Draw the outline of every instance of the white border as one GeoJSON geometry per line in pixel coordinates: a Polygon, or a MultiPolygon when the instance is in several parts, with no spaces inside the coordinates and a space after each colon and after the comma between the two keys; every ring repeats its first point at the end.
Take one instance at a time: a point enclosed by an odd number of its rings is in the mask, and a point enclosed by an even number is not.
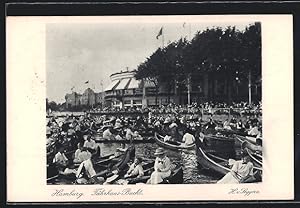
{"type": "Polygon", "coordinates": [[[201,200],[286,200],[294,199],[293,116],[293,40],[292,15],[207,15],[203,16],[138,16],[110,17],[7,17],[7,131],[7,198],[9,202],[98,201],[158,201],[201,200]],[[45,84],[45,23],[99,23],[154,22],[160,23],[179,22],[233,22],[258,21],[262,23],[262,30],[263,104],[264,165],[263,183],[257,184],[220,185],[215,184],[185,185],[157,185],[109,186],[96,185],[82,186],[64,186],[46,185],[45,178],[46,173],[45,164],[46,157],[45,148],[45,102],[46,95],[45,84]],[[107,190],[121,191],[125,188],[131,188],[133,192],[142,189],[144,195],[96,196],[90,196],[94,189],[103,187],[107,190]],[[75,191],[85,193],[78,199],[74,197],[54,197],[50,195],[57,189],[62,189],[66,192],[75,191]],[[240,194],[228,194],[232,188],[246,189],[260,193],[247,196],[240,194]]]}

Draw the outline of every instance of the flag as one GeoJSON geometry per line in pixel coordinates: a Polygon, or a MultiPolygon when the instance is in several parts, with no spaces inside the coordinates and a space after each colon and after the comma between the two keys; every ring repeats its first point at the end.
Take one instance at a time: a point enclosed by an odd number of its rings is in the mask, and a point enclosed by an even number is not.
{"type": "Polygon", "coordinates": [[[90,81],[86,81],[85,84],[88,84],[89,82],[90,81]]]}
{"type": "Polygon", "coordinates": [[[158,37],[162,35],[162,32],[163,28],[162,26],[157,36],[156,35],[156,39],[158,39],[158,37]]]}

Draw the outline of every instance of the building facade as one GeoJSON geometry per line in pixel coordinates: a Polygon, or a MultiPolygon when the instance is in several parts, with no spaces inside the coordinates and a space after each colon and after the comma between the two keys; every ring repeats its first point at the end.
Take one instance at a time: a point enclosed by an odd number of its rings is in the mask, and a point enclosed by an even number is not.
{"type": "MultiPolygon", "coordinates": [[[[204,74],[191,74],[187,79],[181,80],[176,80],[170,85],[171,82],[161,82],[156,85],[150,81],[136,80],[134,76],[137,71],[126,71],[113,74],[110,76],[111,82],[104,90],[105,95],[104,95],[106,106],[118,108],[155,106],[167,104],[171,102],[179,104],[186,104],[194,102],[201,103],[210,101],[225,102],[223,101],[231,102],[248,101],[249,88],[248,87],[248,82],[242,81],[236,79],[232,80],[224,79],[224,76],[216,76],[213,74],[208,73],[204,74]]],[[[260,82],[253,81],[251,88],[251,93],[252,101],[261,101],[261,79],[260,82]]]]}
{"type": "Polygon", "coordinates": [[[118,108],[135,107],[142,107],[142,103],[143,91],[142,87],[141,82],[135,79],[134,74],[135,76],[135,71],[125,71],[127,72],[122,72],[113,74],[110,76],[111,82],[104,90],[105,94],[105,98],[106,106],[114,107],[118,108]]]}
{"type": "Polygon", "coordinates": [[[69,94],[66,94],[65,98],[66,102],[66,108],[68,109],[76,107],[96,107],[101,106],[102,108],[104,101],[104,97],[102,92],[96,93],[91,89],[89,88],[87,88],[82,95],[76,92],[73,92],[69,94]]]}
{"type": "MultiPolygon", "coordinates": [[[[67,109],[81,106],[86,107],[111,107],[123,109],[123,108],[136,107],[140,108],[150,106],[156,106],[168,104],[170,102],[183,105],[194,102],[201,103],[211,101],[223,102],[240,101],[248,101],[249,89],[249,83],[245,80],[234,79],[229,81],[230,80],[223,78],[226,76],[216,76],[213,74],[208,73],[202,74],[192,74],[186,79],[178,79],[171,82],[164,81],[157,84],[147,80],[136,80],[135,77],[136,71],[127,71],[115,73],[110,76],[111,82],[104,90],[104,92],[95,93],[92,89],[88,88],[81,94],[74,92],[65,96],[67,109]]],[[[251,87],[251,95],[252,101],[261,101],[261,79],[257,81],[253,80],[251,87]]]]}
{"type": "Polygon", "coordinates": [[[77,92],[73,92],[69,94],[66,94],[65,98],[66,102],[66,108],[70,108],[78,106],[82,105],[81,104],[81,94],[78,94],[77,92]]]}

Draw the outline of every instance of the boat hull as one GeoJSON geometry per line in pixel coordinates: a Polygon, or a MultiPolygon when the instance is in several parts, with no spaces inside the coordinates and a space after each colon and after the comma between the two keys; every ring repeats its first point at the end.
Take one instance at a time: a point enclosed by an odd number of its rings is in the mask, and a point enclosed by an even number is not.
{"type": "Polygon", "coordinates": [[[189,145],[185,145],[183,142],[182,145],[177,145],[166,142],[163,141],[163,137],[157,133],[155,133],[155,137],[154,137],[157,144],[163,147],[173,150],[182,150],[186,149],[186,150],[190,149],[194,149],[195,148],[195,144],[189,145]]]}

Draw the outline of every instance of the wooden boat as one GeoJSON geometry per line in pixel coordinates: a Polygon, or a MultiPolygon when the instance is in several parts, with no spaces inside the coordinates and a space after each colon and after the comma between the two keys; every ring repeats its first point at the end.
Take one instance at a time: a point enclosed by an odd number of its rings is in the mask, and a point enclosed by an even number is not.
{"type": "Polygon", "coordinates": [[[129,167],[127,163],[135,157],[135,148],[134,146],[130,146],[126,151],[121,158],[111,158],[110,163],[107,167],[106,169],[99,171],[96,170],[97,174],[96,173],[96,177],[102,177],[106,178],[111,176],[113,175],[112,171],[117,170],[120,175],[125,174],[129,167]]]}
{"type": "Polygon", "coordinates": [[[247,148],[255,152],[260,152],[261,154],[262,150],[262,146],[256,144],[251,140],[247,139],[249,138],[247,137],[236,136],[236,138],[235,136],[236,142],[242,149],[247,148]]]}
{"type": "MultiPolygon", "coordinates": [[[[197,158],[198,162],[203,168],[211,170],[217,173],[219,174],[217,175],[223,176],[229,172],[230,172],[230,168],[228,164],[228,159],[225,159],[221,157],[208,153],[207,154],[203,148],[203,145],[201,141],[198,139],[197,141],[196,139],[197,152],[196,150],[197,158]]],[[[259,182],[261,179],[262,168],[260,167],[256,167],[255,165],[254,169],[255,175],[254,173],[255,180],[251,181],[252,182],[259,182]]]]}
{"type": "MultiPolygon", "coordinates": [[[[183,172],[182,165],[177,164],[175,165],[174,163],[174,166],[171,172],[171,175],[163,180],[164,181],[159,184],[182,184],[183,182],[183,172]]],[[[133,178],[125,179],[129,185],[130,184],[145,183],[150,179],[150,178],[153,171],[154,161],[153,162],[145,163],[147,164],[143,165],[144,171],[144,176],[137,178],[133,178]]]]}
{"type": "Polygon", "coordinates": [[[164,142],[164,137],[160,135],[157,133],[155,133],[154,137],[157,144],[161,146],[172,150],[176,150],[191,149],[195,148],[195,143],[194,143],[190,145],[185,145],[185,143],[181,143],[183,142],[176,144],[174,143],[164,142]]]}
{"type": "Polygon", "coordinates": [[[245,149],[245,150],[250,157],[251,158],[251,162],[253,162],[254,166],[258,167],[262,167],[262,156],[259,154],[252,152],[250,149],[246,148],[245,149]]]}
{"type": "MultiPolygon", "coordinates": [[[[143,139],[144,138],[153,137],[154,135],[154,129],[152,128],[148,128],[150,129],[143,129],[137,130],[143,139]]],[[[98,129],[100,130],[94,131],[92,135],[95,135],[93,136],[97,137],[101,138],[103,134],[103,130],[102,130],[98,129]]]]}
{"type": "Polygon", "coordinates": [[[235,157],[235,140],[231,138],[221,135],[205,135],[201,133],[200,134],[199,139],[201,140],[202,144],[202,148],[207,152],[212,153],[219,156],[228,157],[235,157]]]}
{"type": "Polygon", "coordinates": [[[93,139],[98,143],[131,143],[129,142],[136,143],[150,143],[155,142],[155,141],[153,137],[146,137],[145,139],[145,137],[141,139],[134,139],[131,141],[127,139],[118,140],[116,139],[105,139],[102,137],[94,137],[93,139]]]}
{"type": "MultiPolygon", "coordinates": [[[[47,166],[47,182],[49,182],[53,180],[54,179],[68,178],[67,176],[59,174],[57,167],[53,163],[49,163],[47,166]]],[[[110,161],[111,160],[110,157],[114,154],[110,154],[102,157],[96,158],[93,159],[93,164],[98,165],[96,166],[103,167],[103,166],[107,167],[107,165],[110,161]]],[[[71,166],[75,168],[76,168],[81,164],[73,163],[72,159],[68,157],[68,158],[70,161],[71,162],[69,166],[71,166]]],[[[75,177],[70,177],[73,178],[75,177]]]]}
{"type": "MultiPolygon", "coordinates": [[[[114,155],[110,154],[100,158],[93,159],[93,165],[98,177],[98,176],[107,177],[111,171],[111,170],[115,170],[117,169],[124,172],[128,166],[127,164],[130,160],[134,158],[135,154],[135,148],[131,145],[126,151],[124,154],[120,155],[117,157],[111,157],[114,155]]],[[[63,181],[70,184],[75,183],[76,178],[75,174],[65,175],[59,174],[55,166],[49,166],[53,169],[54,167],[56,171],[56,175],[48,176],[47,177],[47,183],[53,184],[62,182],[63,181]]]]}
{"type": "Polygon", "coordinates": [[[241,130],[235,129],[237,130],[231,129],[225,129],[222,127],[216,127],[216,131],[222,134],[222,135],[229,136],[236,135],[245,136],[249,136],[247,132],[241,130]]]}

